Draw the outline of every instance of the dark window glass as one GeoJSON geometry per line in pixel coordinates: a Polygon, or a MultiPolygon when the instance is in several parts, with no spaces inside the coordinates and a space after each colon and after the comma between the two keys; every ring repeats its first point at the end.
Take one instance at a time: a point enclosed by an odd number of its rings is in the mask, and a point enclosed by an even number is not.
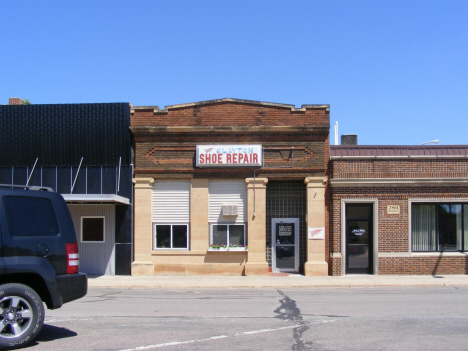
{"type": "Polygon", "coordinates": [[[104,218],[94,218],[82,217],[82,242],[104,242],[104,218]]]}
{"type": "Polygon", "coordinates": [[[244,246],[245,245],[244,240],[244,225],[230,225],[229,228],[229,244],[234,245],[240,245],[244,246]]]}
{"type": "Polygon", "coordinates": [[[212,244],[215,245],[227,245],[227,225],[213,225],[213,240],[212,244]]]}
{"type": "Polygon", "coordinates": [[[348,223],[348,244],[369,244],[369,221],[361,221],[355,220],[357,221],[350,220],[348,223]]]}
{"type": "Polygon", "coordinates": [[[462,246],[461,245],[461,224],[462,220],[461,211],[461,205],[444,204],[442,205],[438,205],[438,215],[439,249],[442,251],[450,251],[461,250],[462,246]]]}
{"type": "Polygon", "coordinates": [[[4,197],[4,205],[11,235],[16,236],[51,236],[59,234],[59,228],[55,212],[52,204],[49,199],[42,198],[20,197],[4,197]]]}
{"type": "Polygon", "coordinates": [[[155,236],[156,248],[164,248],[169,249],[173,248],[180,249],[188,249],[188,225],[155,225],[155,236]]]}
{"type": "Polygon", "coordinates": [[[370,216],[370,207],[366,205],[365,206],[359,205],[347,205],[346,209],[347,213],[346,214],[347,218],[356,217],[362,217],[366,218],[370,216]]]}
{"type": "Polygon", "coordinates": [[[185,225],[173,225],[172,229],[173,231],[172,233],[173,237],[173,243],[172,247],[175,248],[187,248],[187,226],[185,225]]]}
{"type": "Polygon", "coordinates": [[[295,269],[295,248],[292,246],[284,246],[278,245],[280,246],[276,246],[276,264],[277,268],[282,269],[295,269]]]}
{"type": "Polygon", "coordinates": [[[170,238],[171,226],[169,225],[157,225],[156,228],[156,247],[159,248],[170,248],[170,238]]]}

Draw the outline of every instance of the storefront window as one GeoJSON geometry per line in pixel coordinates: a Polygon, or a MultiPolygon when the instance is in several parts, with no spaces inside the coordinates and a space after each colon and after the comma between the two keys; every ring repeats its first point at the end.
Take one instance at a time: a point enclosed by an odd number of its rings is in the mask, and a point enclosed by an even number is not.
{"type": "Polygon", "coordinates": [[[154,224],[155,240],[155,249],[188,249],[188,226],[184,224],[185,225],[168,225],[154,224]]]}
{"type": "Polygon", "coordinates": [[[245,225],[233,224],[212,224],[212,231],[211,244],[216,245],[222,245],[229,246],[227,245],[241,246],[245,246],[245,225]]]}
{"type": "Polygon", "coordinates": [[[463,251],[468,249],[468,204],[436,203],[438,204],[412,204],[412,251],[463,251]]]}

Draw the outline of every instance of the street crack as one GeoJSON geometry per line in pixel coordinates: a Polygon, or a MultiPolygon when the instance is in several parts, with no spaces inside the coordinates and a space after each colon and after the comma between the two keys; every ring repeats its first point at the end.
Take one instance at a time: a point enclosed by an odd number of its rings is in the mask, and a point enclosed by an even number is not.
{"type": "Polygon", "coordinates": [[[281,304],[274,312],[278,314],[276,318],[294,323],[297,327],[293,329],[293,336],[296,343],[292,347],[292,351],[304,351],[315,350],[314,344],[310,341],[303,340],[303,333],[309,329],[309,323],[304,320],[300,311],[295,301],[278,289],[278,292],[283,298],[279,301],[281,304]]]}

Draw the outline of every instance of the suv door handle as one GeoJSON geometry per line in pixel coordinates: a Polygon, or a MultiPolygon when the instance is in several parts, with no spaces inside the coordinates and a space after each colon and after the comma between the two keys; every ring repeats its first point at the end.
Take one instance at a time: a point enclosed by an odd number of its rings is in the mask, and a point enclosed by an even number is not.
{"type": "Polygon", "coordinates": [[[36,251],[38,256],[42,256],[44,257],[48,254],[49,250],[49,249],[46,245],[42,244],[41,244],[37,246],[37,250],[36,251]]]}

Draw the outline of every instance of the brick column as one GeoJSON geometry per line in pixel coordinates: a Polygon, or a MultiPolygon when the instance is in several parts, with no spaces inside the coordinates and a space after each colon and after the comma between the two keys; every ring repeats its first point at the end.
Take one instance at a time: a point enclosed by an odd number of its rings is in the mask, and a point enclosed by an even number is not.
{"type": "Polygon", "coordinates": [[[266,185],[269,179],[265,178],[256,178],[254,183],[254,178],[248,178],[246,179],[248,194],[248,209],[247,213],[248,233],[248,256],[245,268],[245,275],[268,275],[268,264],[266,261],[266,185]]]}
{"type": "MultiPolygon", "coordinates": [[[[325,191],[327,178],[321,177],[308,177],[304,180],[307,186],[307,224],[308,228],[325,228],[325,191]]],[[[328,276],[328,265],[325,260],[325,239],[317,239],[311,240],[307,239],[307,261],[304,270],[306,276],[328,276]]]]}
{"type": "Polygon", "coordinates": [[[131,267],[131,275],[154,275],[154,264],[151,258],[152,248],[152,195],[154,179],[152,178],[133,178],[134,188],[134,261],[131,267]]]}

